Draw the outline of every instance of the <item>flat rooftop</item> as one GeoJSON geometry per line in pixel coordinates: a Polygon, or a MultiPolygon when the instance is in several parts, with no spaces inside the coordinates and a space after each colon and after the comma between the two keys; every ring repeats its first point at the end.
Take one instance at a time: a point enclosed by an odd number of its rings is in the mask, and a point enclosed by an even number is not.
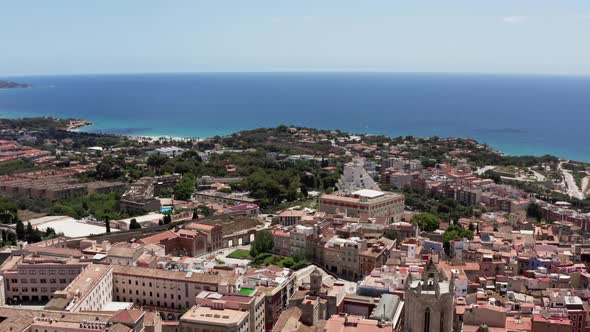
{"type": "Polygon", "coordinates": [[[380,191],[368,189],[360,189],[362,190],[358,190],[352,193],[354,195],[360,196],[361,197],[374,198],[385,195],[385,193],[380,191]]]}
{"type": "MultiPolygon", "coordinates": [[[[65,236],[70,238],[87,236],[93,234],[101,234],[106,232],[106,227],[87,223],[75,220],[76,219],[66,216],[50,216],[48,217],[38,218],[42,220],[31,220],[31,224],[35,226],[38,230],[44,231],[51,226],[57,233],[63,233],[65,236]]],[[[118,232],[118,229],[111,228],[111,232],[118,232]]]]}
{"type": "Polygon", "coordinates": [[[249,314],[249,312],[230,309],[215,309],[208,307],[200,306],[202,307],[194,307],[181,317],[181,321],[190,322],[198,324],[224,326],[237,326],[242,322],[247,319],[249,314]]]}

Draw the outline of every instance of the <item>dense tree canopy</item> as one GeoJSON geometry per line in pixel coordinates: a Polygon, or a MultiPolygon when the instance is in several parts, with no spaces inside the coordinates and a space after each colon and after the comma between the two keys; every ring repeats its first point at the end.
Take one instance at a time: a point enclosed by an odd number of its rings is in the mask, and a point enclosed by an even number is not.
{"type": "Polygon", "coordinates": [[[6,198],[2,197],[0,197],[0,223],[6,224],[9,223],[14,223],[17,219],[17,213],[18,211],[16,203],[6,198]]]}
{"type": "Polygon", "coordinates": [[[527,217],[535,219],[538,223],[542,220],[543,216],[543,211],[541,207],[537,203],[531,202],[527,208],[527,217]]]}
{"type": "Polygon", "coordinates": [[[119,195],[116,193],[102,194],[94,193],[84,197],[78,197],[56,203],[49,211],[51,215],[67,215],[78,219],[89,216],[93,216],[98,220],[103,220],[107,217],[114,219],[119,219],[126,216],[120,213],[119,205],[120,199],[119,195]]]}
{"type": "Polygon", "coordinates": [[[437,230],[439,226],[439,219],[436,215],[426,212],[421,213],[417,214],[412,218],[412,222],[415,224],[423,231],[429,232],[437,230]]]}
{"type": "Polygon", "coordinates": [[[183,200],[190,200],[191,197],[195,189],[195,184],[196,180],[193,174],[188,173],[183,175],[181,179],[178,182],[175,187],[174,194],[176,199],[183,200]]]}
{"type": "Polygon", "coordinates": [[[272,235],[269,230],[262,230],[258,232],[257,231],[255,239],[251,244],[250,255],[251,257],[255,257],[263,253],[270,253],[274,246],[272,235]]]}

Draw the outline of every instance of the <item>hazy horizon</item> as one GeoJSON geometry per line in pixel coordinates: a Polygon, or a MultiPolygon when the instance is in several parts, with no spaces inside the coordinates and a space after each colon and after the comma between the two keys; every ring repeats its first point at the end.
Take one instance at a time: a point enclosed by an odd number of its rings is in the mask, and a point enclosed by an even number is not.
{"type": "Polygon", "coordinates": [[[9,29],[0,30],[3,46],[0,77],[51,75],[228,72],[371,72],[581,75],[590,75],[590,43],[585,42],[590,31],[590,2],[582,0],[559,2],[547,0],[500,0],[489,2],[464,0],[434,1],[420,0],[411,2],[376,0],[360,3],[350,0],[303,1],[284,3],[268,0],[257,0],[248,2],[184,0],[168,3],[152,0],[82,2],[74,0],[57,0],[49,2],[24,1],[3,3],[0,19],[9,29]]]}

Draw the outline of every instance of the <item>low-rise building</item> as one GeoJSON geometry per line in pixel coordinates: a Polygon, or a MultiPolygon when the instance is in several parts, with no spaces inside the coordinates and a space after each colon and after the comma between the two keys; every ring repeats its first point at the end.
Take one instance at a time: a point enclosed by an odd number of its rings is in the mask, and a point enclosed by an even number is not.
{"type": "Polygon", "coordinates": [[[115,301],[132,302],[139,306],[155,309],[166,313],[166,317],[172,319],[180,317],[180,313],[194,305],[196,297],[201,291],[210,291],[225,294],[233,294],[237,292],[239,284],[237,278],[233,276],[204,273],[174,271],[130,266],[113,266],[113,297],[115,301]]]}
{"type": "Polygon", "coordinates": [[[401,221],[404,209],[404,196],[396,193],[389,193],[373,190],[364,189],[353,192],[351,195],[347,196],[329,194],[325,194],[320,197],[320,205],[319,210],[325,212],[333,214],[339,213],[343,213],[351,217],[358,217],[365,216],[370,218],[379,217],[385,217],[388,223],[401,221]]]}

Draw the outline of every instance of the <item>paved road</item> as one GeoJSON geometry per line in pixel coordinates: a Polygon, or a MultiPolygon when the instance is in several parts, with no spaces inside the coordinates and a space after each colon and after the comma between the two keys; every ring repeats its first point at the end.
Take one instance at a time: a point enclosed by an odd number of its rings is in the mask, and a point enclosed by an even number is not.
{"type": "Polygon", "coordinates": [[[574,178],[570,171],[568,171],[562,168],[562,163],[559,163],[559,168],[564,176],[566,187],[567,192],[569,196],[579,199],[584,199],[584,195],[583,194],[578,188],[574,178]]]}
{"type": "Polygon", "coordinates": [[[482,175],[489,170],[492,170],[496,168],[496,166],[485,166],[481,168],[476,170],[475,173],[479,175],[482,175]]]}

